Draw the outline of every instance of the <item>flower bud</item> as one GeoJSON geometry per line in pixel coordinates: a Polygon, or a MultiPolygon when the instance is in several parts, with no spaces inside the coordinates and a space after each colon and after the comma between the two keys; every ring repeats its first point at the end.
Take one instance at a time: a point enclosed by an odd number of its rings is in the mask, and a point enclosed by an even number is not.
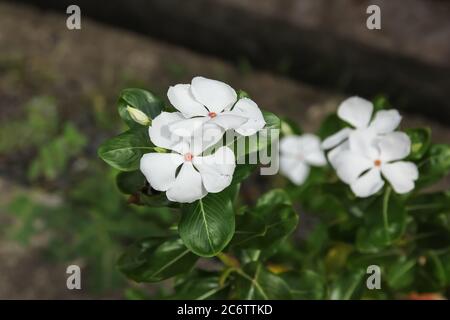
{"type": "Polygon", "coordinates": [[[147,126],[151,123],[151,121],[147,115],[139,109],[128,106],[127,105],[127,110],[131,118],[136,122],[142,125],[147,126]]]}

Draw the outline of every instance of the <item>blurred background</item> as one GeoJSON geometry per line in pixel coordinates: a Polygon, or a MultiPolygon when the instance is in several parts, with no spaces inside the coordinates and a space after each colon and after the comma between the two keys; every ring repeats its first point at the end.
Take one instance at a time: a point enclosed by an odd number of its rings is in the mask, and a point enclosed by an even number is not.
{"type": "MultiPolygon", "coordinates": [[[[127,0],[94,1],[36,0],[0,1],[0,299],[103,298],[137,298],[144,287],[145,292],[157,293],[165,290],[164,286],[137,286],[126,281],[115,268],[115,262],[124,245],[142,236],[159,234],[173,222],[173,216],[166,210],[151,210],[127,205],[127,199],[118,193],[114,184],[115,173],[96,157],[96,149],[103,140],[123,130],[116,109],[116,98],[124,87],[143,87],[164,98],[169,85],[188,82],[196,75],[219,79],[248,92],[260,107],[297,121],[306,131],[314,132],[325,115],[334,111],[344,97],[355,94],[371,99],[382,96],[404,114],[403,127],[428,126],[432,128],[434,142],[450,143],[450,2],[443,0],[370,1],[360,0],[127,0]],[[82,266],[82,290],[67,291],[65,270],[70,263],[82,266]],[[367,6],[377,4],[381,9],[381,30],[370,30],[366,28],[367,6]],[[68,30],[66,8],[73,3],[81,7],[81,30],[68,30]]],[[[244,198],[251,204],[267,187],[267,178],[253,177],[243,185],[244,198]]]]}

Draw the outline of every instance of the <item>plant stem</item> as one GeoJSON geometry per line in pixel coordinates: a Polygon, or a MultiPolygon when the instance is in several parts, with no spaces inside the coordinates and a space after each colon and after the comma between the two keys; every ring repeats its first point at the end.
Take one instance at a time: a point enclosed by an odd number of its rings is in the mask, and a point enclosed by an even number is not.
{"type": "Polygon", "coordinates": [[[385,232],[386,239],[389,243],[390,240],[389,231],[388,210],[389,203],[389,199],[391,192],[391,187],[389,186],[387,187],[386,187],[383,200],[383,209],[382,207],[383,215],[383,220],[385,232]]]}

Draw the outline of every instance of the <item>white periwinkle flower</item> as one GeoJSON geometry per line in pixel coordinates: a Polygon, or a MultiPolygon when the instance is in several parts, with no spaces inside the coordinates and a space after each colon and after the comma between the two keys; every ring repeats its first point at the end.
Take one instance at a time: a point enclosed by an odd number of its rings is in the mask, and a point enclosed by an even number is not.
{"type": "Polygon", "coordinates": [[[178,84],[169,88],[167,94],[171,103],[177,110],[181,112],[186,119],[172,124],[170,128],[172,132],[180,136],[188,137],[193,135],[196,130],[206,123],[213,124],[226,130],[233,129],[238,133],[246,136],[254,134],[264,127],[265,123],[262,113],[256,103],[248,98],[237,99],[237,95],[234,89],[228,85],[220,81],[208,79],[203,77],[194,77],[190,84],[178,84]]]}
{"type": "Polygon", "coordinates": [[[341,180],[350,185],[353,192],[359,197],[367,197],[374,194],[380,190],[385,183],[382,176],[390,183],[395,192],[402,194],[412,191],[418,178],[418,170],[415,164],[411,162],[400,161],[409,155],[411,147],[411,141],[407,134],[400,132],[393,132],[379,137],[374,130],[368,129],[361,129],[355,131],[349,138],[349,149],[343,151],[337,156],[336,163],[336,171],[341,180]]]}
{"type": "Polygon", "coordinates": [[[283,138],[280,143],[280,169],[283,175],[289,178],[294,184],[301,185],[305,181],[309,174],[310,166],[322,166],[326,165],[326,159],[323,151],[321,147],[320,139],[316,136],[312,134],[305,134],[301,136],[290,135],[283,138]]]}
{"type": "Polygon", "coordinates": [[[335,167],[335,159],[340,152],[348,148],[348,142],[347,140],[355,129],[362,129],[369,128],[373,130],[376,134],[381,135],[393,132],[398,126],[401,120],[401,116],[398,111],[394,109],[388,110],[381,110],[376,113],[372,120],[373,109],[373,105],[371,102],[359,97],[354,96],[347,99],[340,104],[337,114],[339,118],[350,124],[353,128],[344,128],[324,140],[322,146],[324,150],[333,149],[327,154],[331,164],[335,167]]]}
{"type": "Polygon", "coordinates": [[[171,113],[163,112],[152,121],[152,125],[149,129],[150,139],[156,146],[174,151],[170,153],[147,153],[141,159],[140,168],[151,186],[156,190],[164,192],[169,200],[182,203],[190,203],[202,198],[209,192],[216,193],[221,191],[230,185],[235,168],[235,155],[229,147],[220,147],[212,155],[200,156],[207,147],[216,142],[215,138],[216,134],[212,133],[212,139],[208,139],[210,132],[218,129],[212,125],[207,125],[196,135],[187,139],[172,134],[168,128],[171,123],[185,118],[179,113],[171,113]]]}

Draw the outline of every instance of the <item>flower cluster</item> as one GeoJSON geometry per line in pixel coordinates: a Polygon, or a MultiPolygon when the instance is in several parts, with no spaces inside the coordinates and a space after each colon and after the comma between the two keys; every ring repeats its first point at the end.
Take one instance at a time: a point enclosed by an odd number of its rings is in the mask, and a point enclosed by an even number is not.
{"type": "Polygon", "coordinates": [[[266,125],[262,113],[256,103],[247,97],[239,99],[235,89],[222,82],[201,77],[194,77],[190,84],[178,84],[169,88],[167,95],[172,105],[179,112],[163,112],[152,120],[149,130],[150,139],[155,146],[171,151],[162,153],[148,153],[143,156],[140,163],[140,169],[154,190],[165,192],[168,199],[175,202],[188,203],[201,199],[209,192],[216,193],[222,191],[231,183],[235,167],[235,156],[232,150],[226,146],[219,147],[213,154],[203,156],[204,151],[219,142],[227,130],[233,130],[240,135],[247,136],[255,134],[266,125]]]}
{"type": "Polygon", "coordinates": [[[411,152],[411,142],[408,135],[395,129],[400,125],[401,117],[397,110],[380,110],[372,117],[374,107],[372,103],[359,97],[351,97],[341,103],[337,113],[340,118],[352,126],[343,129],[327,138],[320,144],[319,138],[309,134],[301,136],[286,136],[281,142],[281,170],[293,182],[299,185],[303,183],[308,175],[310,165],[320,166],[325,165],[325,161],[322,150],[330,150],[327,155],[329,162],[343,182],[349,185],[356,196],[361,197],[368,197],[378,192],[385,184],[383,177],[390,183],[395,192],[400,194],[412,191],[418,178],[418,168],[413,162],[403,161],[411,152]]]}

